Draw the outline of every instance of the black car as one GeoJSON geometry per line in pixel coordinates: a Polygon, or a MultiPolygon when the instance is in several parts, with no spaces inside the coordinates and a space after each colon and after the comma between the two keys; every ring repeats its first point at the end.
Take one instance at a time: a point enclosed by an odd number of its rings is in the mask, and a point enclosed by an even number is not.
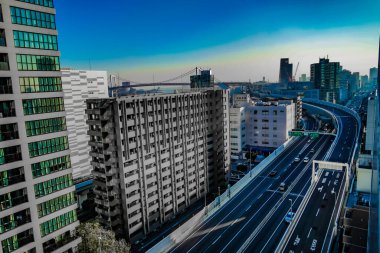
{"type": "Polygon", "coordinates": [[[275,171],[271,171],[269,174],[270,177],[274,177],[277,173],[277,171],[273,170],[275,171]]]}

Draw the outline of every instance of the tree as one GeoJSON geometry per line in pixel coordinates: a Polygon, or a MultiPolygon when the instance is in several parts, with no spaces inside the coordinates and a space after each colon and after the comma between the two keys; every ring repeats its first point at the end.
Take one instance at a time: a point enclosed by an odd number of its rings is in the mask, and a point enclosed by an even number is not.
{"type": "Polygon", "coordinates": [[[117,240],[113,231],[104,229],[98,222],[87,222],[80,224],[77,228],[77,232],[82,239],[82,241],[79,246],[79,252],[88,253],[99,253],[99,245],[102,253],[130,253],[130,245],[126,243],[125,239],[117,240]]]}

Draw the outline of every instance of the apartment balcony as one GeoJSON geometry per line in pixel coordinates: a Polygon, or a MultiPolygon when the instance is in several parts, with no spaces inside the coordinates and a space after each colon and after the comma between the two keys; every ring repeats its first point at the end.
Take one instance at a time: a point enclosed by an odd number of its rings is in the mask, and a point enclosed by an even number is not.
{"type": "Polygon", "coordinates": [[[100,109],[98,108],[95,108],[91,109],[85,109],[85,113],[88,114],[93,114],[100,115],[100,109]]]}
{"type": "Polygon", "coordinates": [[[100,126],[101,124],[101,123],[100,119],[88,119],[87,121],[86,119],[86,124],[89,125],[95,125],[100,126]]]}
{"type": "Polygon", "coordinates": [[[97,169],[95,169],[92,171],[92,175],[95,177],[104,178],[105,180],[106,176],[105,172],[102,172],[97,169]]]}
{"type": "Polygon", "coordinates": [[[103,143],[102,142],[90,141],[87,143],[91,146],[98,147],[103,147],[103,143]]]}
{"type": "Polygon", "coordinates": [[[94,200],[96,204],[101,205],[107,207],[105,206],[110,206],[110,207],[120,204],[120,200],[115,198],[114,200],[110,201],[107,199],[100,199],[96,197],[95,196],[94,200]]]}
{"type": "Polygon", "coordinates": [[[89,155],[93,157],[100,158],[104,159],[104,155],[105,154],[94,151],[91,151],[90,150],[89,155]]]}
{"type": "Polygon", "coordinates": [[[100,119],[103,120],[110,120],[113,116],[112,111],[106,111],[105,113],[100,115],[100,119]]]}
{"type": "Polygon", "coordinates": [[[107,192],[106,190],[103,190],[95,187],[93,190],[94,194],[105,197],[108,197],[107,192]]]}
{"type": "Polygon", "coordinates": [[[120,182],[119,179],[116,179],[114,178],[109,181],[107,181],[107,185],[110,186],[115,186],[119,185],[120,182]]]}
{"type": "Polygon", "coordinates": [[[88,130],[87,133],[88,135],[93,136],[97,136],[101,137],[101,132],[100,131],[92,130],[88,130]]]}
{"type": "Polygon", "coordinates": [[[107,122],[107,124],[102,128],[106,131],[104,132],[109,132],[114,131],[112,130],[116,127],[115,126],[113,122],[107,122]]]}
{"type": "Polygon", "coordinates": [[[102,208],[95,207],[95,211],[99,214],[101,214],[107,216],[113,216],[120,215],[121,211],[120,213],[120,209],[116,208],[113,211],[101,209],[102,208]]]}

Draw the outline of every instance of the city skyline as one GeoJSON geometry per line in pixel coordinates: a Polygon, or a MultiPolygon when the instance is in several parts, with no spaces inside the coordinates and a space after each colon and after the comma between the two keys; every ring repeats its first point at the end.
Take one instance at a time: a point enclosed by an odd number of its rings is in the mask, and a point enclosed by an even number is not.
{"type": "MultiPolygon", "coordinates": [[[[188,71],[196,66],[212,69],[217,79],[224,81],[259,81],[265,76],[268,81],[278,81],[279,63],[281,58],[289,58],[292,64],[300,63],[297,76],[310,73],[310,64],[318,62],[319,58],[328,56],[331,60],[340,62],[343,68],[360,72],[361,75],[368,74],[369,68],[376,66],[378,36],[380,24],[379,17],[380,3],[373,1],[365,1],[359,7],[354,1],[329,3],[329,8],[324,8],[323,2],[313,3],[274,1],[266,3],[239,1],[232,6],[226,1],[202,3],[194,0],[188,5],[177,5],[170,1],[156,3],[149,1],[143,4],[127,1],[107,6],[95,3],[90,5],[88,1],[74,2],[77,7],[85,11],[78,13],[69,12],[74,1],[56,2],[57,14],[57,25],[60,31],[60,47],[62,51],[62,66],[85,69],[103,69],[127,79],[139,82],[148,82],[164,80],[188,71]],[[93,13],[101,13],[100,18],[93,13]],[[77,50],[81,50],[81,54],[77,54],[77,50]],[[70,15],[70,19],[65,18],[70,15]]],[[[188,82],[187,78],[182,82],[188,82]]]]}

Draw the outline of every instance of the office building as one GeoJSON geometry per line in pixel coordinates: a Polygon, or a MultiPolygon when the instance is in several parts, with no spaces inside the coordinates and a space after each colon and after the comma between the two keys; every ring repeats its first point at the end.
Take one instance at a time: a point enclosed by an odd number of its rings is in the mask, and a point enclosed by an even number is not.
{"type": "Polygon", "coordinates": [[[349,96],[352,97],[360,88],[360,73],[358,72],[353,72],[352,75],[351,83],[349,92],[349,96]]]}
{"type": "Polygon", "coordinates": [[[241,93],[243,94],[235,94],[232,96],[233,106],[234,107],[243,107],[249,104],[251,100],[250,95],[246,93],[241,93]]]}
{"type": "Polygon", "coordinates": [[[309,78],[308,78],[306,74],[301,74],[301,76],[299,78],[299,82],[307,82],[311,79],[309,78]]]}
{"type": "Polygon", "coordinates": [[[361,75],[360,82],[360,88],[366,88],[366,86],[367,86],[369,82],[369,78],[368,75],[363,75],[362,77],[361,75]]]}
{"type": "Polygon", "coordinates": [[[377,82],[378,70],[376,67],[372,67],[374,68],[370,68],[369,73],[369,82],[373,83],[377,82]]]}
{"type": "Polygon", "coordinates": [[[0,234],[1,252],[75,252],[80,239],[75,234],[75,228],[79,225],[76,212],[77,206],[72,174],[65,108],[60,69],[60,53],[58,49],[55,10],[52,0],[36,1],[28,1],[2,0],[0,7],[0,102],[0,183],[0,217],[1,229],[0,234]]]}
{"type": "Polygon", "coordinates": [[[289,82],[291,82],[293,78],[293,71],[292,73],[293,68],[293,64],[290,64],[289,62],[289,58],[282,58],[280,61],[280,66],[279,79],[279,83],[286,84],[289,82]]]}
{"type": "Polygon", "coordinates": [[[245,108],[246,112],[246,144],[258,150],[264,149],[264,150],[277,148],[289,139],[288,132],[295,128],[296,124],[296,105],[290,100],[278,100],[280,101],[268,102],[253,102],[252,104],[245,108]]]}
{"type": "Polygon", "coordinates": [[[190,87],[193,88],[209,88],[213,87],[214,83],[214,75],[213,75],[211,70],[201,70],[200,74],[198,74],[198,70],[197,68],[196,74],[191,76],[190,77],[190,87]]]}
{"type": "Polygon", "coordinates": [[[320,89],[320,99],[329,102],[336,103],[338,99],[339,89],[339,70],[340,66],[339,62],[330,62],[329,59],[324,58],[320,58],[318,63],[312,64],[310,70],[310,80],[316,89],[320,89]]]}
{"type": "Polygon", "coordinates": [[[230,110],[230,130],[231,154],[238,157],[245,147],[246,143],[246,123],[245,118],[246,116],[245,107],[241,107],[240,106],[236,107],[231,107],[230,110]]]}
{"type": "Polygon", "coordinates": [[[65,109],[67,113],[66,120],[67,123],[68,137],[71,153],[71,162],[73,169],[73,179],[75,180],[91,176],[92,167],[90,163],[91,158],[89,154],[90,148],[88,145],[89,137],[87,134],[87,126],[86,122],[87,116],[85,113],[86,105],[86,99],[93,98],[104,98],[108,97],[107,71],[101,71],[77,70],[67,69],[62,69],[62,83],[64,94],[65,109]]]}
{"type": "Polygon", "coordinates": [[[196,201],[204,197],[205,193],[216,193],[225,186],[225,178],[230,166],[229,99],[229,90],[203,90],[172,94],[132,95],[116,98],[86,100],[90,141],[96,199],[96,210],[102,224],[133,242],[139,240],[182,212],[196,201]]]}

